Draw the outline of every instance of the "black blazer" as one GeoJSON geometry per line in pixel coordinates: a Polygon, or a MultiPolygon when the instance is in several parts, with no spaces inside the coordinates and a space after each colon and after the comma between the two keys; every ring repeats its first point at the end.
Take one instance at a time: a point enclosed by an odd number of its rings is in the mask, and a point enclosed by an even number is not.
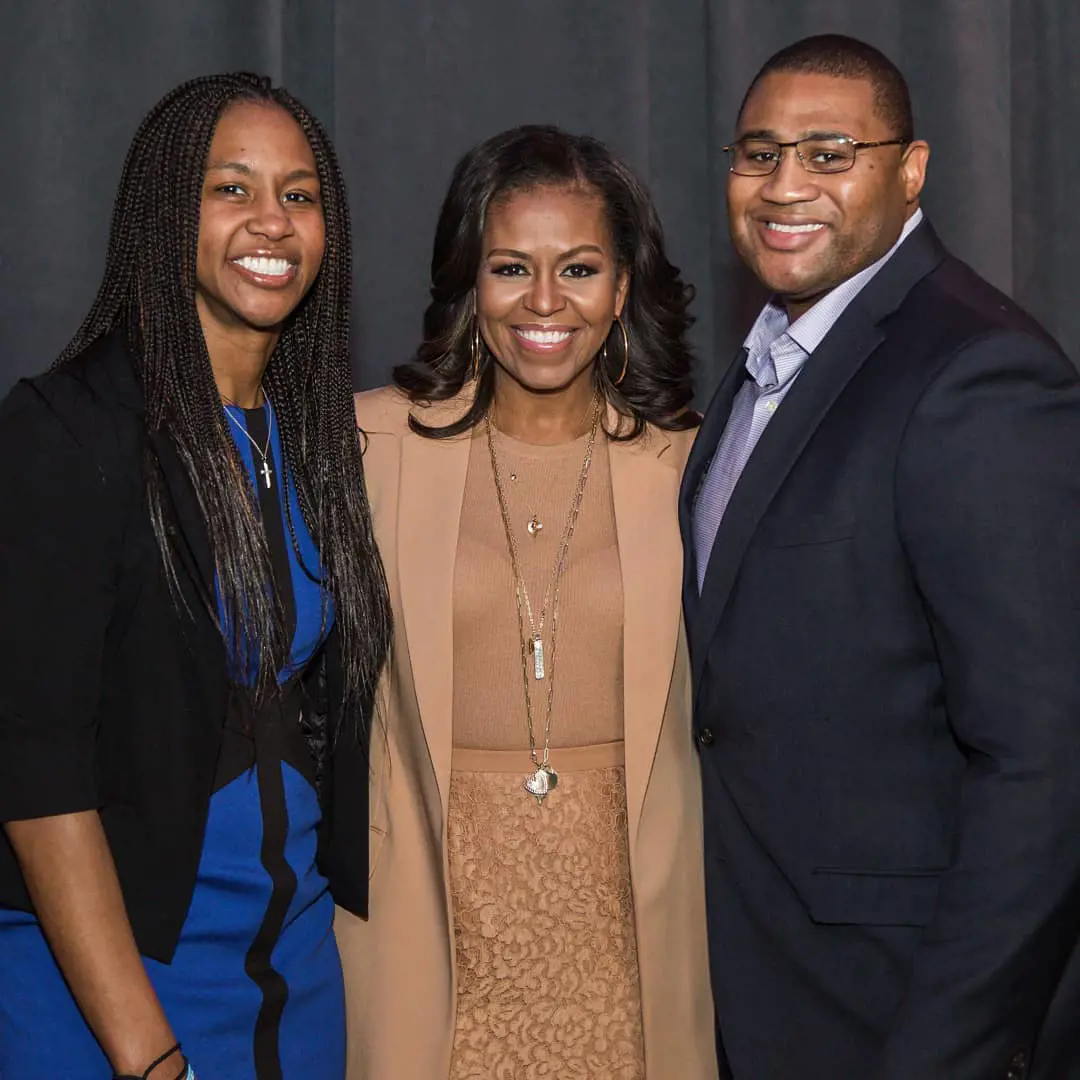
{"type": "Polygon", "coordinates": [[[975,1080],[1080,1077],[1080,1059],[1039,1036],[1080,928],[1080,389],[1074,367],[1031,318],[944,250],[928,224],[921,224],[848,308],[811,357],[758,443],[730,501],[697,597],[691,525],[692,505],[743,376],[739,356],[711,403],[686,471],[680,509],[687,552],[685,599],[695,690],[695,729],[703,773],[710,943],[719,1030],[735,1080],[975,1080]]]}
{"type": "MultiPolygon", "coordinates": [[[[224,646],[212,615],[213,568],[206,530],[186,474],[169,438],[147,434],[139,385],[126,349],[114,338],[99,343],[69,365],[16,385],[0,408],[0,822],[100,809],[140,951],[164,962],[173,955],[193,893],[228,698],[224,646]],[[160,467],[172,502],[169,529],[178,559],[180,604],[171,596],[144,497],[143,468],[160,467]]],[[[342,736],[322,773],[319,860],[339,904],[359,914],[367,913],[367,760],[362,738],[342,736]]],[[[308,670],[305,721],[318,726],[322,711],[341,699],[334,632],[308,670]]],[[[10,846],[0,838],[0,905],[30,910],[28,897],[10,846]]]]}

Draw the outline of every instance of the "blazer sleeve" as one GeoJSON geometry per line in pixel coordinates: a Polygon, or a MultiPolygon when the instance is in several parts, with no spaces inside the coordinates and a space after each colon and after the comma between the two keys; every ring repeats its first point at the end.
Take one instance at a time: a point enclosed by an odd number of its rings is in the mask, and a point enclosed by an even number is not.
{"type": "Polygon", "coordinates": [[[324,656],[324,704],[333,733],[332,748],[324,775],[322,796],[323,816],[320,832],[319,864],[328,881],[335,903],[363,919],[368,916],[369,848],[370,725],[373,721],[371,702],[362,702],[354,713],[346,714],[342,707],[344,687],[339,628],[335,625],[326,642],[324,656]]]}
{"type": "Polygon", "coordinates": [[[106,628],[113,605],[119,535],[114,478],[109,476],[87,409],[66,390],[54,395],[58,379],[19,383],[0,407],[0,821],[20,820],[92,809],[100,805],[95,763],[96,722],[106,628]]]}
{"type": "Polygon", "coordinates": [[[999,333],[968,345],[945,365],[923,395],[902,442],[895,479],[900,532],[936,643],[949,722],[966,758],[951,867],[942,878],[936,913],[915,955],[914,972],[888,1041],[882,1076],[888,1080],[975,1080],[1025,1074],[1052,995],[1080,930],[1080,383],[1067,359],[1031,335],[999,333]]]}

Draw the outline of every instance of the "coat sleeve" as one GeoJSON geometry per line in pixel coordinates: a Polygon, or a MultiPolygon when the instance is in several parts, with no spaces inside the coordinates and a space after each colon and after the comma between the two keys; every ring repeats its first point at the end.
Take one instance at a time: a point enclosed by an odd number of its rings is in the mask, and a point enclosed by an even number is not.
{"type": "Polygon", "coordinates": [[[944,366],[925,392],[904,435],[895,480],[900,533],[930,622],[941,668],[947,716],[966,760],[950,868],[942,878],[936,913],[916,953],[913,974],[888,1039],[882,1077],[886,1080],[967,1080],[1026,1075],[1040,1027],[1080,927],[1080,385],[1068,360],[1032,336],[1000,333],[970,344],[944,366]]]}
{"type": "MultiPolygon", "coordinates": [[[[99,801],[95,759],[96,723],[106,629],[113,604],[119,534],[115,482],[103,465],[100,440],[93,437],[92,405],[65,391],[57,397],[35,382],[19,383],[0,407],[0,821],[21,820],[97,808],[99,801]]],[[[45,380],[46,386],[56,389],[56,380],[45,380]]]]}

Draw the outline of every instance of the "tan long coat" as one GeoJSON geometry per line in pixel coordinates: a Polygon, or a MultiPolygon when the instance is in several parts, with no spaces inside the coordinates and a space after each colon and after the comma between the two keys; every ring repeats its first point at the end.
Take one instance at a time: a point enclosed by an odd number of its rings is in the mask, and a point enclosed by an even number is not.
{"type": "MultiPolygon", "coordinates": [[[[394,647],[373,732],[370,919],[363,921],[339,908],[335,926],[346,979],[349,1046],[348,1080],[442,1080],[448,1075],[455,1021],[456,971],[446,841],[452,738],[452,593],[459,521],[469,455],[469,438],[431,441],[408,430],[409,402],[391,388],[356,396],[357,421],[367,436],[365,471],[377,535],[393,597],[396,626],[394,647]]],[[[650,429],[642,441],[609,444],[612,488],[624,594],[625,765],[630,852],[648,1080],[714,1080],[717,1074],[706,946],[699,771],[691,739],[688,655],[681,614],[682,555],[677,517],[678,487],[693,435],[650,429]]],[[[425,422],[445,423],[460,412],[461,403],[424,410],[425,422]]]]}

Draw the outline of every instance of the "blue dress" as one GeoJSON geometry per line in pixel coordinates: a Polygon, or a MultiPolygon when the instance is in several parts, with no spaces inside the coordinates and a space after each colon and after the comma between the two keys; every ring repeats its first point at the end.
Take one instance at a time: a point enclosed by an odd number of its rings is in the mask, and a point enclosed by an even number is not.
{"type": "MultiPolygon", "coordinates": [[[[287,489],[296,544],[291,543],[278,477],[284,477],[280,439],[269,409],[245,410],[228,406],[229,426],[258,498],[285,613],[294,629],[290,659],[281,675],[281,705],[263,715],[254,727],[233,718],[227,719],[194,894],[172,963],[143,960],[169,1020],[197,1074],[208,1080],[343,1080],[345,1068],[344,993],[340,963],[332,931],[333,907],[326,880],[315,866],[316,829],[320,819],[313,760],[298,725],[297,677],[324,639],[333,619],[328,598],[318,582],[320,562],[291,485],[287,489]],[[262,448],[269,441],[272,459],[267,471],[245,432],[262,448]]],[[[0,1080],[35,1080],[53,1076],[71,1080],[109,1080],[113,1073],[68,990],[33,915],[0,908],[0,1080]]]]}

